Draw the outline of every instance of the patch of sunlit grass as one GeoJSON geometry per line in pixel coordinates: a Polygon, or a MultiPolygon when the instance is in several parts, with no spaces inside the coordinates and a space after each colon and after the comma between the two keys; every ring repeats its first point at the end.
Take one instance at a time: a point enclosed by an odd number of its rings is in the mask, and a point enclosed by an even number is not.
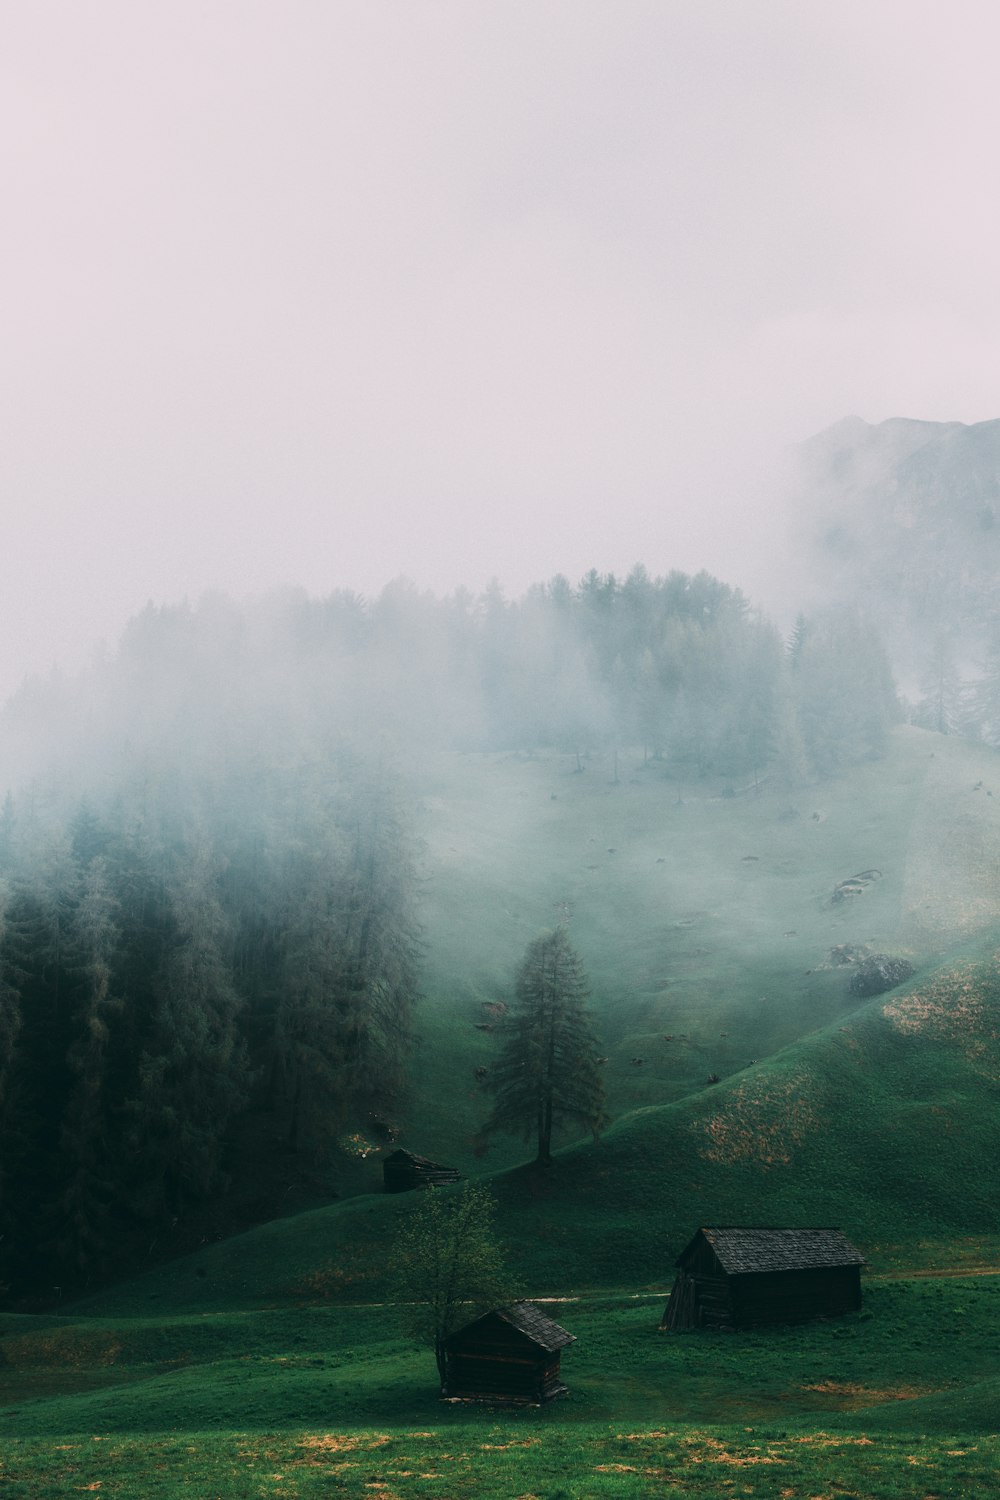
{"type": "Polygon", "coordinates": [[[709,1161],[729,1164],[752,1163],[766,1168],[789,1164],[795,1150],[819,1124],[815,1103],[816,1079],[800,1072],[789,1079],[773,1080],[765,1077],[735,1086],[728,1094],[723,1108],[708,1119],[693,1121],[691,1128],[707,1137],[708,1143],[699,1147],[701,1156],[709,1161]]]}

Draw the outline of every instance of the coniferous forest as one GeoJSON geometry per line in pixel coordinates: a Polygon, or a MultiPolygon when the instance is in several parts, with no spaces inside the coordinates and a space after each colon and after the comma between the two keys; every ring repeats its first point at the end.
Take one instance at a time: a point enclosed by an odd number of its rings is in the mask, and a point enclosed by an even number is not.
{"type": "Polygon", "coordinates": [[[309,1201],[341,1190],[345,1143],[356,1128],[384,1139],[405,1110],[408,1044],[420,983],[420,917],[411,811],[425,750],[556,750],[573,759],[629,747],[666,776],[706,778],[726,796],[775,778],[791,787],[879,755],[898,710],[890,670],[873,632],[849,609],[800,621],[788,641],[734,589],[705,574],[654,579],[638,568],[625,581],[591,572],[575,587],[559,578],[510,603],[497,590],[439,600],[398,582],[370,604],[348,593],[317,601],[293,592],[242,605],[211,596],[195,607],[149,608],[130,624],[117,651],[80,679],[27,684],[4,711],[9,794],[0,825],[4,901],[0,961],[1,1275],[13,1292],[83,1286],[222,1226],[268,1217],[304,1200],[267,1197],[267,1162],[278,1152],[309,1201]]]}

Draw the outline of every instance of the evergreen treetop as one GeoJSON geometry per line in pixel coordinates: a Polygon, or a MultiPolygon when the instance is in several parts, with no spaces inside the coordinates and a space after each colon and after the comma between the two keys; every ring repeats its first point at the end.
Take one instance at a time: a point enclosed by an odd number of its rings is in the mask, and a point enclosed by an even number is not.
{"type": "Polygon", "coordinates": [[[483,1129],[484,1136],[500,1131],[537,1139],[537,1163],[550,1166],[553,1126],[563,1121],[587,1127],[596,1137],[606,1123],[605,1095],[596,1042],[585,1004],[589,992],[581,960],[571,944],[563,926],[530,942],[516,979],[514,1004],[506,1021],[503,1051],[491,1074],[495,1099],[492,1112],[483,1129]]]}

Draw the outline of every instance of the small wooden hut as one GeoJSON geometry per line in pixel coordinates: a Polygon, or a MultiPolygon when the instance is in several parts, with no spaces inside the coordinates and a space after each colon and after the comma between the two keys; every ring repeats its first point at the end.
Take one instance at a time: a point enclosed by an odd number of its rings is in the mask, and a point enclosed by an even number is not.
{"type": "Polygon", "coordinates": [[[445,1344],[446,1369],[445,1394],[452,1398],[508,1404],[542,1404],[567,1392],[560,1378],[560,1351],[576,1338],[543,1314],[536,1305],[524,1301],[491,1311],[448,1337],[445,1344]]]}
{"type": "Polygon", "coordinates": [[[422,1187],[439,1185],[456,1182],[461,1177],[457,1168],[442,1165],[400,1148],[383,1160],[384,1191],[389,1192],[400,1192],[422,1187]]]}
{"type": "Polygon", "coordinates": [[[866,1260],[837,1228],[701,1227],[677,1259],[677,1276],[660,1325],[661,1330],[682,1330],[703,1327],[731,1330],[756,1326],[782,1324],[838,1315],[861,1307],[860,1271],[866,1260]]]}

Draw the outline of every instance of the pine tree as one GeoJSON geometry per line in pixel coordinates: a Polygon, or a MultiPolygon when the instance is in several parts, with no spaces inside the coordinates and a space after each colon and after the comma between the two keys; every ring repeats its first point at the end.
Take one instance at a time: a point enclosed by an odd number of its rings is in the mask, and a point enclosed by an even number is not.
{"type": "Polygon", "coordinates": [[[343,867],[342,860],[323,850],[302,851],[286,865],[286,888],[295,905],[289,914],[281,973],[281,989],[273,1021],[270,1049],[272,1106],[285,1112],[288,1147],[319,1157],[327,1151],[348,1113],[356,1039],[350,1032],[340,1005],[345,989],[345,959],[338,899],[343,867]]]}
{"type": "MultiPolygon", "coordinates": [[[[4,959],[3,924],[5,920],[4,901],[6,894],[0,887],[0,1138],[6,1146],[11,1141],[12,1131],[9,1104],[11,1079],[14,1073],[18,1035],[21,1025],[20,997],[6,980],[4,959]]],[[[6,1232],[8,1225],[7,1182],[8,1169],[5,1154],[0,1160],[0,1294],[6,1289],[4,1273],[9,1256],[8,1236],[6,1232]]]]}
{"type": "Polygon", "coordinates": [[[414,853],[402,802],[390,774],[381,766],[368,771],[344,751],[338,762],[339,778],[303,786],[309,797],[308,827],[286,849],[278,865],[284,905],[275,911],[282,927],[275,1001],[258,1012],[256,1060],[267,1070],[270,1107],[285,1116],[288,1145],[320,1160],[329,1154],[339,1133],[351,1118],[395,1113],[405,1084],[411,1010],[416,991],[419,938],[414,908],[414,853]]]}
{"type": "Polygon", "coordinates": [[[61,1125],[65,1103],[74,1082],[67,1057],[75,1035],[79,977],[73,919],[76,895],[74,871],[64,859],[65,847],[57,841],[37,850],[37,874],[32,881],[19,877],[12,886],[0,954],[0,991],[12,1004],[8,1015],[17,1020],[5,1083],[7,1095],[2,1143],[4,1199],[0,1230],[5,1266],[13,1281],[35,1277],[58,1279],[57,1255],[54,1246],[60,1227],[59,1197],[66,1180],[67,1165],[62,1148],[61,1125]]]}
{"type": "Polygon", "coordinates": [[[914,712],[914,723],[942,734],[961,733],[965,723],[964,694],[954,644],[944,631],[939,631],[933,637],[921,677],[922,696],[914,712]]]}
{"type": "Polygon", "coordinates": [[[793,628],[786,641],[786,653],[791,666],[796,667],[801,659],[804,648],[811,632],[809,623],[804,614],[800,612],[796,617],[793,628]]]}
{"type": "Polygon", "coordinates": [[[876,630],[856,609],[844,607],[813,617],[805,631],[790,674],[798,725],[810,769],[815,775],[833,775],[844,766],[884,756],[890,727],[900,716],[890,664],[876,630]]]}
{"type": "Polygon", "coordinates": [[[137,1177],[132,1207],[157,1222],[180,1214],[192,1200],[203,1200],[227,1184],[223,1163],[228,1125],[245,1103],[248,1084],[246,1052],[238,1031],[240,1003],[226,961],[230,927],[216,899],[213,860],[204,847],[184,850],[184,863],[170,884],[169,898],[176,931],[154,978],[155,1011],[138,1066],[137,1085],[127,1107],[130,1145],[137,1177]]]}
{"type": "Polygon", "coordinates": [[[491,1077],[496,1100],[491,1115],[482,1130],[485,1137],[497,1131],[537,1138],[537,1164],[550,1166],[553,1125],[562,1119],[589,1128],[596,1137],[606,1123],[605,1096],[597,1056],[597,1047],[585,1005],[588,989],[583,968],[563,926],[537,937],[528,947],[516,979],[515,1002],[507,1019],[504,1049],[491,1077]]]}
{"type": "Polygon", "coordinates": [[[124,1006],[113,990],[113,962],[119,938],[117,907],[103,856],[95,856],[82,874],[80,894],[74,916],[77,962],[79,973],[75,1036],[65,1059],[71,1081],[62,1116],[61,1153],[68,1178],[59,1201],[59,1230],[55,1240],[60,1259],[71,1275],[85,1275],[102,1265],[111,1239],[112,1202],[115,1197],[113,1131],[107,1096],[111,1031],[124,1006]]]}
{"type": "Polygon", "coordinates": [[[1000,620],[994,618],[990,623],[985,654],[980,676],[971,689],[971,720],[973,731],[988,744],[1000,747],[1000,620]]]}

